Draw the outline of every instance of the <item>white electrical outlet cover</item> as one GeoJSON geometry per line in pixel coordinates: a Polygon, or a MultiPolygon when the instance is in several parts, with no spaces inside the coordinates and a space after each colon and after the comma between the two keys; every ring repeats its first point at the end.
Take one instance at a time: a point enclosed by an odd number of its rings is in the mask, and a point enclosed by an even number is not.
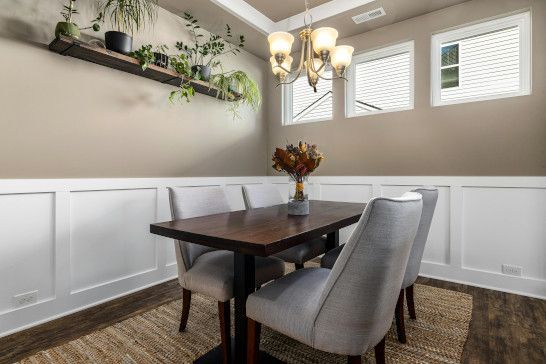
{"type": "Polygon", "coordinates": [[[505,264],[503,264],[502,267],[502,273],[505,274],[515,276],[521,276],[522,274],[522,267],[513,265],[505,264]]]}

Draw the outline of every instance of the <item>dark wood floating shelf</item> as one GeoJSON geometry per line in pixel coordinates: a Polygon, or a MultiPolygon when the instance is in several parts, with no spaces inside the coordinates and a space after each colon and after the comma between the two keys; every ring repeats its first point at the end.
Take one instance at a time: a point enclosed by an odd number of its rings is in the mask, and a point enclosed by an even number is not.
{"type": "MultiPolygon", "coordinates": [[[[49,49],[59,54],[76,58],[143,77],[156,81],[174,86],[179,87],[182,79],[188,80],[187,78],[170,69],[162,68],[151,64],[144,72],[139,64],[139,61],[131,57],[80,41],[61,35],[49,44],[49,49]]],[[[208,82],[197,80],[189,80],[195,91],[216,98],[218,93],[218,89],[210,86],[208,82]]],[[[227,99],[229,101],[235,101],[240,99],[240,95],[235,93],[229,93],[227,99]]]]}

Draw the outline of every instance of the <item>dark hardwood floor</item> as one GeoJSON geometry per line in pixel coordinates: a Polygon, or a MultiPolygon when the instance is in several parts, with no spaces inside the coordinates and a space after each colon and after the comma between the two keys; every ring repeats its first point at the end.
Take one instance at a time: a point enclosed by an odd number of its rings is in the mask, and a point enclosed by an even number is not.
{"type": "MultiPolygon", "coordinates": [[[[420,277],[417,283],[468,293],[474,297],[473,313],[469,336],[463,354],[463,363],[514,363],[523,364],[546,363],[546,300],[536,299],[454,283],[420,277]]],[[[44,324],[0,339],[0,364],[12,363],[43,349],[55,346],[163,304],[182,297],[182,290],[175,279],[167,282],[59,319],[44,324]]]]}

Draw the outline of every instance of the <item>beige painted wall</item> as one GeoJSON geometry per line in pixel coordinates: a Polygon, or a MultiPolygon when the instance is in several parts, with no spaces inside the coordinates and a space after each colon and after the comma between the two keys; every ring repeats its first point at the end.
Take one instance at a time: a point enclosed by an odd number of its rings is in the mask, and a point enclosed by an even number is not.
{"type": "MultiPolygon", "coordinates": [[[[1,0],[0,5],[0,139],[0,178],[118,177],[263,175],[267,169],[265,108],[256,114],[246,108],[242,110],[242,120],[233,121],[226,111],[226,103],[198,94],[190,104],[172,105],[167,99],[172,87],[139,77],[50,52],[44,45],[52,41],[55,24],[61,19],[59,13],[62,1],[53,0],[1,0]]],[[[187,39],[185,28],[180,18],[161,9],[155,28],[138,35],[135,40],[135,48],[145,43],[174,45],[175,41],[187,39]]],[[[244,52],[237,57],[225,58],[228,68],[236,67],[247,72],[263,86],[266,81],[266,62],[244,52]]],[[[81,13],[77,18],[82,24],[95,16],[89,0],[79,0],[77,5],[81,13]]]]}
{"type": "MultiPolygon", "coordinates": [[[[415,39],[415,110],[352,118],[344,118],[344,86],[342,81],[334,81],[334,119],[329,121],[282,127],[281,122],[281,91],[270,81],[269,151],[287,141],[296,142],[301,139],[317,144],[327,157],[317,172],[322,175],[533,175],[542,176],[546,174],[546,0],[475,0],[339,41],[354,46],[357,52],[415,39]],[[447,28],[531,7],[533,40],[532,95],[519,97],[438,107],[430,107],[430,38],[433,33],[447,28]]],[[[276,173],[269,167],[269,174],[276,173]]]]}

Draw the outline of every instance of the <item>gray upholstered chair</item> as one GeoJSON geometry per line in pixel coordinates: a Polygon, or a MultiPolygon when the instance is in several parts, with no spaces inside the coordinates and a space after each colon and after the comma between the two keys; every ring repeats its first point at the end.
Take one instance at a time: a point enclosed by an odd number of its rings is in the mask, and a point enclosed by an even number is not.
{"type": "Polygon", "coordinates": [[[358,224],[331,270],[323,268],[308,268],[295,271],[275,281],[249,296],[246,306],[248,333],[248,346],[247,359],[249,363],[256,362],[259,345],[259,332],[262,324],[316,349],[348,356],[349,363],[361,363],[361,354],[375,346],[376,363],[384,363],[385,336],[391,326],[396,304],[410,252],[418,228],[422,207],[421,194],[407,193],[400,198],[374,198],[367,204],[358,224]]]}
{"type": "MultiPolygon", "coordinates": [[[[420,187],[411,191],[422,195],[423,203],[423,209],[417,233],[412,248],[406,269],[404,278],[398,300],[395,314],[397,327],[398,339],[402,344],[406,342],[404,318],[404,292],[406,293],[406,297],[409,315],[411,319],[416,319],[413,286],[418,276],[423,255],[438,197],[438,189],[435,187],[420,187]]],[[[321,267],[328,268],[332,268],[343,246],[339,247],[325,254],[321,261],[321,267]]]]}
{"type": "MultiPolygon", "coordinates": [[[[179,331],[184,331],[188,321],[192,291],[214,298],[218,301],[222,347],[224,362],[228,362],[230,357],[230,300],[233,296],[234,264],[234,257],[232,252],[224,250],[218,250],[204,246],[182,241],[175,241],[175,245],[179,282],[183,289],[183,308],[179,331]]],[[[227,212],[231,210],[223,188],[217,187],[193,187],[189,188],[169,188],[169,193],[172,219],[182,219],[227,212]]],[[[268,258],[256,257],[256,284],[257,286],[284,275],[284,262],[280,259],[272,257],[268,258]]]]}
{"type": "MultiPolygon", "coordinates": [[[[283,204],[284,202],[280,193],[274,185],[270,184],[254,184],[252,185],[244,185],[242,188],[246,209],[250,209],[266,207],[283,204]]],[[[306,242],[285,250],[275,255],[286,262],[295,264],[295,269],[300,269],[304,267],[304,263],[322,254],[326,251],[326,238],[317,238],[306,242]]]]}

